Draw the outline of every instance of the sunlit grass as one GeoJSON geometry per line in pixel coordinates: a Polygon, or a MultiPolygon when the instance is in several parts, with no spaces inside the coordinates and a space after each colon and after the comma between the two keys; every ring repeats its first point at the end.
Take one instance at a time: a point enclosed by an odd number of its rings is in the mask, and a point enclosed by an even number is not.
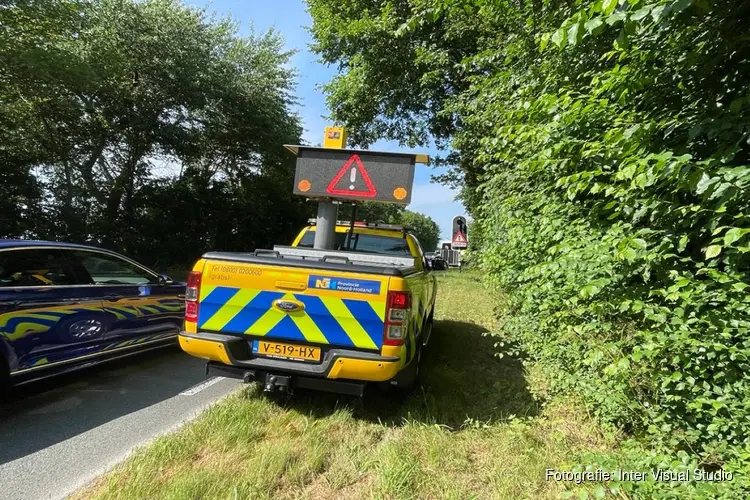
{"type": "Polygon", "coordinates": [[[545,468],[571,462],[581,450],[608,446],[597,430],[573,405],[557,403],[541,410],[528,392],[524,370],[518,361],[493,357],[493,339],[482,335],[494,326],[493,304],[475,274],[453,272],[441,274],[435,333],[425,353],[421,387],[404,401],[374,389],[360,399],[316,392],[299,392],[293,399],[283,402],[266,398],[253,386],[210,408],[192,424],[141,449],[123,464],[76,495],[80,498],[313,498],[558,498],[562,486],[545,480],[545,468]]]}

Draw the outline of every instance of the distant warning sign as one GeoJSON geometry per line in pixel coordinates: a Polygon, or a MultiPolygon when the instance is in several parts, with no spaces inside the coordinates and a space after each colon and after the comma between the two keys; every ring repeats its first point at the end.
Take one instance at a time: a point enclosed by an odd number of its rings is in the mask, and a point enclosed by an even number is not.
{"type": "Polygon", "coordinates": [[[291,151],[297,153],[297,160],[293,193],[313,198],[327,198],[387,202],[405,205],[411,202],[415,165],[418,157],[422,163],[428,161],[421,159],[424,155],[310,147],[304,146],[285,146],[291,151]]]}
{"type": "Polygon", "coordinates": [[[453,235],[451,244],[453,249],[462,248],[467,248],[468,244],[468,237],[467,226],[465,217],[461,216],[456,216],[453,220],[453,235]]]}

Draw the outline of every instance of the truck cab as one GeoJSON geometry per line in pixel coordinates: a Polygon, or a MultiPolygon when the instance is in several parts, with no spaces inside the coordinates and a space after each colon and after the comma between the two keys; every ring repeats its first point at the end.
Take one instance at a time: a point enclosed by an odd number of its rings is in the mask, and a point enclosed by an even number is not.
{"type": "MultiPolygon", "coordinates": [[[[392,224],[357,222],[352,225],[347,221],[337,221],[335,232],[334,250],[393,255],[410,256],[416,258],[424,265],[426,261],[426,256],[417,238],[401,226],[392,224]]],[[[309,219],[309,225],[302,229],[291,245],[295,247],[313,248],[315,234],[316,230],[315,219],[309,219]]]]}

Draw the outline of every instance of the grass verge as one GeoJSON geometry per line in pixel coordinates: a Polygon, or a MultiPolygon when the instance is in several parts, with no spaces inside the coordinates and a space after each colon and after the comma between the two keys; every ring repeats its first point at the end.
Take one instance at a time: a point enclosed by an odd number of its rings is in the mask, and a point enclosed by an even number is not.
{"type": "Polygon", "coordinates": [[[374,389],[362,399],[315,392],[300,392],[285,403],[266,398],[253,386],[205,411],[195,422],[138,450],[124,463],[76,494],[74,498],[256,498],[457,498],[558,498],[564,487],[544,478],[547,467],[562,469],[585,452],[608,450],[612,444],[575,404],[558,401],[541,410],[529,393],[526,375],[519,361],[494,357],[494,338],[483,335],[494,327],[493,303],[475,274],[451,272],[441,275],[435,330],[423,357],[422,384],[408,399],[399,401],[374,389]]]}

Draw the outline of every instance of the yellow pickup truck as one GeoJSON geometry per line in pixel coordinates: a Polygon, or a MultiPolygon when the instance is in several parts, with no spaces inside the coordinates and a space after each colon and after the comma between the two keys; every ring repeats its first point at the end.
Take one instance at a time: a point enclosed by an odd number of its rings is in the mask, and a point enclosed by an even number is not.
{"type": "Polygon", "coordinates": [[[207,371],[262,384],[265,391],[291,393],[296,388],[314,389],[362,396],[366,383],[372,382],[409,391],[417,383],[422,347],[430,338],[437,289],[436,281],[417,238],[404,228],[392,225],[336,222],[335,250],[313,249],[315,226],[312,220],[300,233],[291,246],[275,246],[273,250],[257,250],[252,253],[208,252],[196,263],[188,278],[186,293],[185,328],[178,338],[182,349],[189,354],[208,360],[207,371]]]}

